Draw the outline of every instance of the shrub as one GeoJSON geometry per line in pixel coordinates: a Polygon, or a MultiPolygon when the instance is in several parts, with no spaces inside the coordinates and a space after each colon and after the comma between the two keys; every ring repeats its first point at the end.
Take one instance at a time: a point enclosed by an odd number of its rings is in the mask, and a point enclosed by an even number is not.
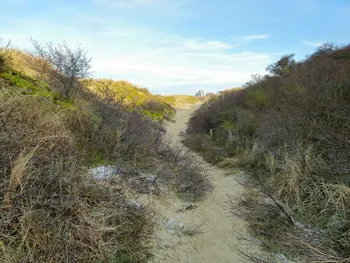
{"type": "MultiPolygon", "coordinates": [[[[302,252],[301,258],[306,262],[321,260],[348,260],[350,248],[349,226],[348,219],[350,215],[349,191],[350,187],[350,110],[349,83],[350,66],[349,62],[350,46],[338,47],[327,43],[302,61],[296,62],[291,55],[284,56],[278,61],[267,68],[272,75],[260,76],[254,75],[252,80],[246,84],[244,89],[228,93],[200,108],[190,119],[185,142],[190,147],[197,150],[209,160],[217,161],[215,148],[220,148],[224,153],[219,164],[223,166],[239,166],[245,168],[250,174],[254,185],[270,199],[277,200],[282,207],[274,203],[270,218],[274,218],[275,208],[281,212],[286,206],[296,221],[292,222],[293,228],[298,228],[298,220],[312,229],[319,229],[322,234],[318,233],[312,236],[322,241],[316,245],[302,236],[303,228],[296,234],[295,229],[287,233],[298,236],[288,246],[279,250],[296,251],[303,243],[309,245],[308,252],[302,252]],[[323,251],[323,256],[311,253],[312,249],[323,251]],[[208,140],[209,132],[213,136],[208,140]]],[[[285,242],[280,234],[286,232],[281,218],[277,217],[273,224],[277,225],[278,231],[267,222],[268,226],[260,226],[260,218],[268,215],[259,213],[261,204],[254,204],[254,200],[247,200],[238,202],[248,210],[252,228],[264,227],[265,248],[269,250],[276,245],[272,239],[277,238],[281,243],[285,242]]],[[[259,229],[251,230],[256,234],[259,229]]]]}
{"type": "Polygon", "coordinates": [[[138,208],[128,203],[125,198],[115,193],[111,193],[109,189],[92,181],[87,175],[87,171],[82,166],[82,160],[78,149],[75,148],[72,134],[65,124],[65,118],[59,107],[47,99],[25,95],[12,95],[15,91],[2,88],[0,95],[0,158],[1,162],[0,177],[0,201],[1,205],[0,218],[0,233],[1,247],[0,258],[2,262],[95,262],[102,259],[106,261],[111,255],[111,251],[119,251],[128,250],[133,251],[133,261],[147,257],[147,249],[142,245],[147,244],[147,239],[151,230],[149,214],[145,208],[138,208]]]}
{"type": "Polygon", "coordinates": [[[83,78],[89,75],[91,58],[88,58],[86,51],[79,46],[74,50],[65,43],[61,44],[55,46],[53,43],[49,42],[43,45],[33,39],[31,39],[34,49],[31,53],[31,57],[28,59],[28,63],[42,76],[45,77],[51,89],[55,90],[61,94],[65,98],[75,99],[74,98],[80,86],[78,80],[83,78]],[[40,63],[41,60],[44,63],[40,63]]]}

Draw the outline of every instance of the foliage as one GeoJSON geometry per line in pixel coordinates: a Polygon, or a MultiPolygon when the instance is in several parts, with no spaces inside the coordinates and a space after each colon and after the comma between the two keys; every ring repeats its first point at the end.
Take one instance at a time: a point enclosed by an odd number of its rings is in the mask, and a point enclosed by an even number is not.
{"type": "MultiPolygon", "coordinates": [[[[286,247],[282,247],[282,251],[294,251],[304,241],[315,249],[319,248],[324,252],[323,256],[305,252],[300,256],[306,263],[315,260],[348,260],[350,248],[349,224],[350,212],[350,136],[350,84],[349,80],[350,68],[349,60],[350,46],[339,47],[330,44],[326,44],[317,49],[315,53],[298,62],[294,61],[293,55],[284,56],[278,61],[268,67],[272,75],[254,75],[251,81],[246,84],[244,89],[228,93],[216,100],[200,108],[190,119],[185,142],[188,146],[198,150],[208,160],[223,166],[239,166],[245,168],[251,175],[255,187],[259,188],[268,198],[274,198],[290,209],[295,228],[298,220],[312,228],[321,230],[317,234],[313,234],[313,239],[322,240],[321,244],[316,245],[310,241],[298,236],[299,243],[295,240],[286,247]],[[209,136],[211,130],[213,137],[209,136]]],[[[248,205],[249,215],[252,231],[257,235],[256,227],[261,226],[258,211],[250,208],[255,206],[249,198],[240,202],[243,205],[248,205]]],[[[279,233],[286,233],[280,224],[281,219],[271,214],[271,224],[281,228],[279,233]]],[[[276,236],[272,227],[270,231],[264,229],[264,235],[269,237],[276,236]]],[[[268,250],[273,240],[265,239],[264,245],[268,250]]],[[[281,210],[276,204],[274,209],[281,210]]],[[[287,233],[294,235],[293,231],[287,233]]],[[[243,214],[247,217],[246,210],[243,214]]],[[[251,185],[247,188],[252,189],[251,185]]]]}
{"type": "Polygon", "coordinates": [[[294,59],[295,54],[288,54],[290,55],[285,55],[280,58],[276,63],[272,64],[267,67],[267,71],[268,71],[272,74],[277,76],[281,76],[287,74],[293,70],[295,68],[296,64],[296,63],[294,59]]]}
{"type": "Polygon", "coordinates": [[[129,108],[131,110],[137,110],[141,112],[153,120],[159,122],[166,120],[170,120],[174,117],[175,111],[174,105],[169,104],[162,96],[158,96],[152,95],[146,88],[141,88],[126,81],[116,81],[104,79],[99,79],[95,80],[89,79],[85,79],[80,82],[90,91],[98,95],[100,99],[104,100],[109,99],[115,103],[122,105],[129,108]]]}

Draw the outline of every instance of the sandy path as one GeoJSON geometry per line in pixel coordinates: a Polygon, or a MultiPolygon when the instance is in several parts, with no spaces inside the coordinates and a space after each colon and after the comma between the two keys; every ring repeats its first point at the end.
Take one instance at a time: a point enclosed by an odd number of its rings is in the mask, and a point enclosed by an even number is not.
{"type": "MultiPolygon", "coordinates": [[[[183,263],[188,262],[194,263],[198,262],[219,263],[232,262],[244,262],[238,255],[237,247],[240,243],[235,232],[240,232],[244,231],[244,224],[240,219],[236,218],[230,213],[228,203],[228,194],[233,195],[238,193],[242,190],[239,185],[233,179],[234,173],[228,174],[224,170],[216,168],[205,163],[205,169],[209,170],[214,189],[205,200],[197,204],[197,208],[183,212],[178,211],[184,207],[184,203],[175,197],[168,196],[157,199],[151,197],[147,199],[159,213],[157,230],[155,232],[155,244],[157,248],[154,252],[155,256],[154,262],[179,262],[183,263]],[[182,233],[178,228],[191,229],[203,224],[199,229],[202,233],[191,236],[182,233]]],[[[179,132],[185,129],[189,118],[192,112],[200,106],[196,105],[189,109],[178,110],[175,123],[170,123],[168,127],[168,131],[172,136],[174,142],[179,142],[180,138],[178,136],[179,132]]],[[[245,249],[240,245],[240,249],[245,249]]]]}

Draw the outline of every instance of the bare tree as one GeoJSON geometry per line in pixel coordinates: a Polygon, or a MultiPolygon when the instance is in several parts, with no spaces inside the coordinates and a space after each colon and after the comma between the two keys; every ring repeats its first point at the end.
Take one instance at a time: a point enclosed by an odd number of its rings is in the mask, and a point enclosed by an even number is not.
{"type": "Polygon", "coordinates": [[[87,57],[86,51],[79,45],[74,49],[70,48],[66,43],[55,45],[51,42],[49,42],[42,44],[33,39],[29,40],[33,44],[34,50],[29,52],[34,58],[36,62],[40,61],[44,63],[36,63],[35,67],[33,62],[31,64],[38,73],[44,75],[47,79],[50,86],[58,91],[63,96],[66,98],[74,98],[79,87],[78,80],[87,76],[90,74],[91,64],[90,66],[91,58],[87,57]]]}
{"type": "Polygon", "coordinates": [[[260,74],[252,74],[251,76],[251,80],[245,83],[243,86],[246,87],[252,86],[261,87],[262,83],[263,85],[264,80],[264,76],[263,76],[260,74]]]}
{"type": "Polygon", "coordinates": [[[333,43],[329,42],[330,43],[325,43],[318,47],[316,50],[314,55],[318,56],[323,55],[329,55],[333,52],[339,48],[333,43]]]}

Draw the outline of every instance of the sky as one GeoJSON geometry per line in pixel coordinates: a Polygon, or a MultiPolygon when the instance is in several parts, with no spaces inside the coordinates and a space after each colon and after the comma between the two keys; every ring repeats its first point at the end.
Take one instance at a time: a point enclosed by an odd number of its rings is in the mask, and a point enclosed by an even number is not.
{"type": "Polygon", "coordinates": [[[274,0],[44,0],[0,0],[0,38],[6,41],[11,40],[12,46],[17,48],[28,49],[32,44],[27,40],[31,37],[41,42],[51,41],[57,44],[65,41],[73,47],[80,44],[85,48],[92,59],[92,76],[100,78],[111,78],[115,80],[126,80],[158,94],[194,94],[199,88],[207,92],[213,92],[239,86],[250,80],[251,74],[265,74],[266,67],[285,54],[295,53],[297,59],[301,59],[315,50],[320,45],[327,42],[350,44],[350,0],[292,0],[288,1],[274,0]]]}

